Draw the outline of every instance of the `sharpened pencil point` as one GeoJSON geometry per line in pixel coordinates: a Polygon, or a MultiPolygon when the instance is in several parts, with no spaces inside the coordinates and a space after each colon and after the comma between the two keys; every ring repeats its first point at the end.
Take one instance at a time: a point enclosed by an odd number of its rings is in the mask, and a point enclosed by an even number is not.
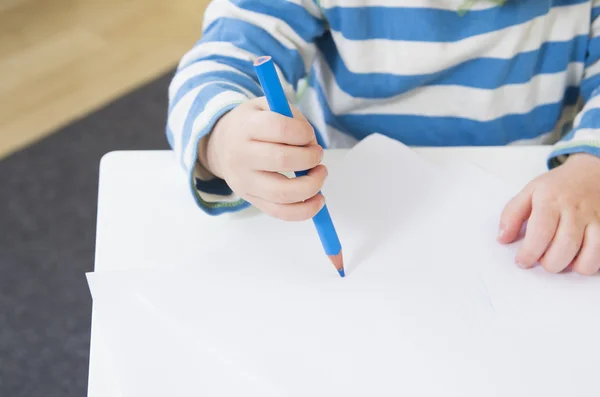
{"type": "Polygon", "coordinates": [[[338,254],[334,255],[330,255],[329,258],[332,263],[340,275],[341,277],[345,277],[345,273],[343,259],[343,255],[341,250],[338,254]]]}

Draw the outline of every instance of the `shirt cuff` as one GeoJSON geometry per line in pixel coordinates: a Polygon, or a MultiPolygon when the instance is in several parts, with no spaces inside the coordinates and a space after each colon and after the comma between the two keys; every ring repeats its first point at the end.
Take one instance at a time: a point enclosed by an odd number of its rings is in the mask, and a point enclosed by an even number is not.
{"type": "Polygon", "coordinates": [[[554,151],[548,156],[547,165],[549,169],[555,168],[565,162],[569,155],[580,153],[586,153],[600,157],[600,140],[587,140],[583,141],[575,141],[577,142],[569,141],[556,143],[554,151]]]}
{"type": "Polygon", "coordinates": [[[207,170],[197,161],[192,172],[192,180],[190,186],[194,197],[198,206],[207,214],[214,216],[230,212],[237,212],[250,207],[250,203],[238,197],[230,188],[224,180],[216,177],[207,170]]]}

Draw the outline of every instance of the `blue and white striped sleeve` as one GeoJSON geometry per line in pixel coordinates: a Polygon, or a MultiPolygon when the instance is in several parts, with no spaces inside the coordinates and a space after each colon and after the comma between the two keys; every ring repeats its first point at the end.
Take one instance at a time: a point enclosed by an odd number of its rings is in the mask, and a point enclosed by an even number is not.
{"type": "Polygon", "coordinates": [[[548,168],[553,168],[561,164],[568,155],[578,153],[588,153],[593,155],[600,156],[600,0],[594,0],[591,13],[591,25],[584,76],[581,85],[581,95],[584,102],[583,108],[575,118],[572,130],[556,144],[548,160],[548,168]]]}
{"type": "Polygon", "coordinates": [[[211,215],[240,210],[250,205],[235,195],[224,181],[210,175],[200,165],[197,159],[198,144],[201,138],[208,134],[220,117],[244,101],[262,95],[262,90],[254,73],[253,62],[259,56],[268,55],[273,58],[288,98],[293,99],[299,83],[308,73],[316,52],[315,40],[324,33],[325,23],[320,7],[312,0],[213,0],[205,12],[202,37],[191,50],[184,55],[169,86],[169,106],[166,132],[168,141],[190,181],[191,190],[200,208],[211,215]]]}

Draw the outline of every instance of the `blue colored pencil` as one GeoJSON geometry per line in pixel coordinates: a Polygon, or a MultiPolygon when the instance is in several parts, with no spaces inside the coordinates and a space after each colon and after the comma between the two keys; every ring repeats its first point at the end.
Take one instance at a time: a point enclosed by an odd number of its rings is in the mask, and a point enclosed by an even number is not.
{"type": "MultiPolygon", "coordinates": [[[[254,64],[257,75],[264,92],[271,111],[293,118],[292,112],[279,79],[274,65],[270,56],[258,57],[254,64]]],[[[341,277],[345,277],[343,262],[342,248],[335,228],[326,205],[313,217],[313,221],[323,247],[326,254],[330,259],[341,277]]],[[[296,178],[306,175],[309,171],[295,171],[296,178]]]]}

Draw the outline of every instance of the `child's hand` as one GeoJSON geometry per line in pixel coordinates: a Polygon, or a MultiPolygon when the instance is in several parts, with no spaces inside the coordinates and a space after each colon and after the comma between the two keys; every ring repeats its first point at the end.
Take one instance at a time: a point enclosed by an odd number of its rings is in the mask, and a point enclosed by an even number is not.
{"type": "Polygon", "coordinates": [[[201,140],[198,153],[200,162],[217,177],[224,179],[236,194],[264,212],[274,217],[286,220],[305,220],[313,217],[324,206],[324,198],[319,192],[327,175],[327,170],[324,165],[320,165],[324,150],[318,145],[313,128],[302,114],[293,107],[294,119],[271,112],[265,98],[257,98],[240,105],[225,115],[218,121],[210,135],[205,139],[201,140]],[[309,170],[308,175],[297,178],[289,178],[279,173],[309,170]]]}
{"type": "Polygon", "coordinates": [[[582,274],[589,275],[596,273],[600,267],[600,158],[585,154],[574,154],[562,165],[539,177],[526,186],[521,193],[508,203],[502,215],[499,242],[510,243],[517,239],[523,224],[527,220],[527,228],[523,244],[516,257],[516,263],[525,268],[530,268],[539,262],[548,272],[557,273],[571,265],[572,270],[582,274]]]}

